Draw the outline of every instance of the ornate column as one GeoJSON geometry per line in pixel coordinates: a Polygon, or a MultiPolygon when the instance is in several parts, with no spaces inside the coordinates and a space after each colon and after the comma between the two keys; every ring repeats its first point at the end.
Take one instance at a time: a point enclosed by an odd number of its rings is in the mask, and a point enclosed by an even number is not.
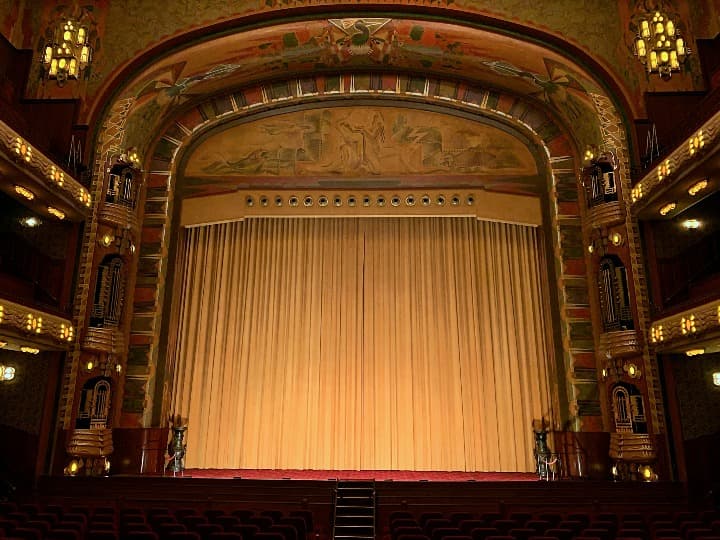
{"type": "Polygon", "coordinates": [[[71,420],[71,432],[66,447],[70,458],[64,473],[69,474],[103,475],[108,473],[110,468],[109,456],[113,453],[112,426],[118,414],[127,353],[126,340],[130,310],[127,301],[128,279],[135,264],[139,230],[138,212],[141,177],[136,154],[122,154],[113,165],[105,169],[102,184],[103,199],[98,203],[96,229],[87,295],[87,308],[80,332],[81,337],[78,369],[71,420]]]}
{"type": "Polygon", "coordinates": [[[644,375],[643,343],[637,320],[637,292],[633,286],[630,246],[626,237],[627,212],[622,197],[622,185],[619,177],[620,171],[616,155],[609,151],[592,158],[582,172],[582,180],[587,208],[585,223],[589,241],[590,276],[596,315],[597,343],[596,351],[600,373],[600,398],[604,405],[606,424],[610,432],[610,457],[613,463],[612,471],[615,478],[626,480],[649,480],[657,478],[652,466],[656,458],[654,439],[649,430],[650,421],[646,413],[648,406],[648,390],[644,375]]]}

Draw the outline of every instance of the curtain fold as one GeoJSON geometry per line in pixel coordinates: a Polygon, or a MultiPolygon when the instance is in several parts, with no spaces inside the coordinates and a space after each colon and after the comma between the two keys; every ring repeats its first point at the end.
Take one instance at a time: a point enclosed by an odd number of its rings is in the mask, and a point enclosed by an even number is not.
{"type": "Polygon", "coordinates": [[[533,471],[531,419],[549,413],[552,371],[547,282],[538,230],[528,227],[463,218],[365,218],[281,219],[259,218],[187,229],[181,258],[177,333],[171,359],[174,370],[172,398],[173,412],[189,418],[187,466],[223,468],[508,471],[533,471]]]}

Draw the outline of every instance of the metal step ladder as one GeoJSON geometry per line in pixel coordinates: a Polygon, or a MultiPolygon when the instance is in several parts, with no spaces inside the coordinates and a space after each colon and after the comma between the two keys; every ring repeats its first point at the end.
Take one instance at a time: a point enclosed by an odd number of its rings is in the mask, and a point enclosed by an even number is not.
{"type": "Polygon", "coordinates": [[[367,540],[374,540],[375,536],[375,482],[371,481],[338,481],[336,486],[335,499],[335,507],[333,527],[333,538],[337,540],[350,540],[354,539],[367,540]]]}

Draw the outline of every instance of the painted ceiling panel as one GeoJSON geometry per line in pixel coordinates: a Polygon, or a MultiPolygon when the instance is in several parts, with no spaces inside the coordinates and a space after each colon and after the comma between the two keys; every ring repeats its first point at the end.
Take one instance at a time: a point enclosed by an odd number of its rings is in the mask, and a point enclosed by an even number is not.
{"type": "Polygon", "coordinates": [[[184,171],[186,186],[192,192],[215,192],[241,186],[246,187],[272,184],[276,186],[327,185],[334,180],[367,186],[388,185],[470,185],[533,193],[538,193],[536,161],[525,143],[500,128],[460,117],[417,109],[376,106],[339,106],[288,113],[241,124],[212,134],[191,152],[184,171]]]}
{"type": "MultiPolygon", "coordinates": [[[[253,81],[286,76],[290,73],[375,70],[385,72],[396,67],[424,74],[435,74],[468,80],[482,81],[483,88],[495,88],[542,104],[574,128],[592,124],[594,109],[590,95],[601,91],[589,76],[575,66],[569,66],[563,57],[542,47],[505,36],[457,25],[409,19],[367,18],[345,18],[288,23],[229,35],[194,45],[159,60],[130,83],[123,95],[133,101],[128,117],[128,132],[147,133],[154,132],[170,110],[189,102],[195,102],[228,88],[236,88],[253,81]]],[[[129,140],[127,146],[136,145],[137,141],[129,140]]]]}

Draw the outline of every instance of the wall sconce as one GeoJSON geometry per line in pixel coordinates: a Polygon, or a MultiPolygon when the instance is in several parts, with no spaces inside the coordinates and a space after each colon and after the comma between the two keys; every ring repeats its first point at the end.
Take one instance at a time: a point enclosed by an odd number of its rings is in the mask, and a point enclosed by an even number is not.
{"type": "Polygon", "coordinates": [[[672,202],[667,204],[660,208],[659,212],[661,216],[665,216],[671,212],[676,208],[676,203],[672,202]]]}
{"type": "Polygon", "coordinates": [[[34,193],[24,187],[19,185],[15,185],[14,188],[16,193],[20,195],[28,200],[33,200],[35,197],[34,193]]]}
{"type": "Polygon", "coordinates": [[[59,334],[59,338],[64,341],[72,342],[74,335],[74,329],[72,325],[66,326],[65,324],[61,324],[59,334]]]}
{"type": "Polygon", "coordinates": [[[633,203],[639,200],[643,197],[643,187],[641,183],[638,183],[636,186],[631,189],[631,199],[633,203]]]}
{"type": "Polygon", "coordinates": [[[720,387],[720,372],[713,372],[712,375],[712,381],[714,386],[720,387]]]}
{"type": "Polygon", "coordinates": [[[81,459],[78,460],[73,458],[63,471],[65,476],[76,476],[78,472],[83,465],[83,460],[81,459]]]}
{"type": "Polygon", "coordinates": [[[33,155],[32,147],[25,141],[22,138],[18,137],[13,141],[13,149],[18,158],[25,161],[29,163],[32,159],[32,153],[33,155]]]}
{"type": "Polygon", "coordinates": [[[43,55],[41,60],[44,74],[46,78],[56,80],[61,87],[68,80],[76,80],[86,69],[92,61],[93,48],[90,44],[90,22],[88,14],[84,11],[78,18],[69,17],[57,22],[54,30],[44,46],[43,55]]]}
{"type": "Polygon", "coordinates": [[[612,358],[608,356],[607,361],[601,371],[601,376],[603,381],[607,381],[609,379],[616,381],[626,377],[633,379],[640,379],[642,376],[642,371],[635,363],[629,362],[625,362],[621,359],[617,358],[612,358]]]}
{"type": "Polygon", "coordinates": [[[651,327],[651,342],[654,343],[663,342],[664,338],[663,331],[663,325],[658,325],[651,327]]]}
{"type": "Polygon", "coordinates": [[[688,190],[688,194],[691,196],[696,196],[696,195],[707,187],[708,183],[707,179],[704,179],[692,185],[688,190]]]}
{"type": "Polygon", "coordinates": [[[702,355],[706,352],[704,348],[695,348],[697,349],[692,349],[688,350],[685,352],[686,356],[691,357],[695,356],[702,355]]]}
{"type": "Polygon", "coordinates": [[[48,177],[50,180],[55,182],[58,186],[62,187],[64,183],[65,176],[64,172],[60,170],[54,165],[52,165],[48,173],[48,177]]]}
{"type": "Polygon", "coordinates": [[[66,217],[64,212],[60,210],[50,206],[48,206],[47,209],[49,214],[53,215],[55,217],[60,220],[62,220],[66,217]]]}
{"type": "Polygon", "coordinates": [[[688,140],[688,149],[690,156],[693,156],[703,148],[705,144],[705,138],[703,130],[699,130],[695,135],[688,140]]]}
{"type": "Polygon", "coordinates": [[[42,333],[43,321],[42,317],[37,317],[31,313],[27,313],[25,320],[25,329],[27,332],[40,334],[42,333]]]}
{"type": "Polygon", "coordinates": [[[642,376],[642,371],[633,363],[627,363],[623,365],[623,369],[627,374],[630,378],[637,379],[642,376]]]}
{"type": "Polygon", "coordinates": [[[101,237],[99,238],[99,242],[102,246],[107,248],[108,247],[115,241],[115,237],[111,234],[110,233],[106,233],[101,237]]]}
{"type": "Polygon", "coordinates": [[[609,235],[609,240],[612,245],[616,247],[618,247],[622,245],[624,241],[623,235],[618,232],[614,232],[609,235]]]}
{"type": "Polygon", "coordinates": [[[671,19],[664,13],[657,11],[651,17],[643,18],[640,22],[634,44],[634,53],[645,67],[649,73],[658,73],[662,79],[668,80],[674,71],[680,71],[680,65],[685,61],[686,57],[691,51],[687,48],[679,30],[671,19]]]}
{"type": "Polygon", "coordinates": [[[40,350],[37,348],[25,346],[21,346],[23,347],[20,347],[20,351],[27,354],[31,354],[35,355],[39,354],[40,350]]]}
{"type": "Polygon", "coordinates": [[[644,482],[652,482],[658,480],[658,475],[654,471],[650,465],[638,466],[638,472],[644,482]]]}
{"type": "Polygon", "coordinates": [[[7,382],[12,381],[15,377],[16,372],[16,368],[11,366],[0,365],[0,382],[7,382]]]}

